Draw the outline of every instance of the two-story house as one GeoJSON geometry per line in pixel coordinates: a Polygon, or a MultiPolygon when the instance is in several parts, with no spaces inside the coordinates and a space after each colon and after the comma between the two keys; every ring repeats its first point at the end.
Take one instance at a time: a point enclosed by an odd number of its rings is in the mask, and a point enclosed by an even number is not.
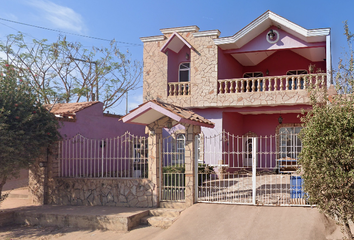
{"type": "Polygon", "coordinates": [[[162,35],[141,38],[144,44],[144,102],[152,99],[189,109],[215,123],[215,128],[202,128],[204,138],[211,138],[216,134],[221,134],[222,141],[215,143],[210,142],[210,147],[204,140],[204,161],[207,160],[208,150],[218,155],[219,166],[222,154],[222,163],[230,167],[247,167],[251,165],[251,150],[256,147],[258,161],[257,166],[278,166],[276,159],[288,160],[288,164],[297,159],[301,144],[297,137],[301,122],[298,116],[302,110],[310,109],[310,101],[307,89],[309,81],[320,88],[328,87],[331,82],[331,73],[330,28],[306,29],[268,10],[231,37],[219,37],[220,30],[199,31],[197,26],[180,27],[161,29],[162,35]],[[252,137],[258,137],[257,142],[252,142],[252,137]],[[262,156],[260,152],[269,152],[262,156]]]}

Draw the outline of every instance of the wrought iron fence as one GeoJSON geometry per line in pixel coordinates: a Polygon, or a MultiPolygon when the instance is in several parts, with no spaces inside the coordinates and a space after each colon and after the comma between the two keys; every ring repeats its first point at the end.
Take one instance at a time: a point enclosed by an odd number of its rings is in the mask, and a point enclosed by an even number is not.
{"type": "Polygon", "coordinates": [[[65,140],[59,142],[59,153],[58,157],[59,177],[85,178],[148,178],[148,143],[146,137],[135,136],[127,132],[124,135],[113,138],[97,139],[90,139],[78,134],[72,138],[65,140]]]}

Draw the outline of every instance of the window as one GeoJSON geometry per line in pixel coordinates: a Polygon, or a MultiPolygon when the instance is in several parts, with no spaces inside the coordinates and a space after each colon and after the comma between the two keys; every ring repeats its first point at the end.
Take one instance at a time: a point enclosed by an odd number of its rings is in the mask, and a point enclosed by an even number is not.
{"type": "Polygon", "coordinates": [[[189,82],[190,80],[190,63],[181,63],[179,67],[179,82],[189,82]]]}
{"type": "MultiPolygon", "coordinates": [[[[250,72],[248,73],[244,73],[243,78],[254,78],[263,77],[263,73],[261,72],[250,72]]],[[[244,87],[244,92],[248,91],[247,90],[247,86],[249,86],[249,92],[252,92],[252,86],[253,82],[250,80],[251,81],[246,81],[243,83],[244,87]]],[[[263,91],[263,80],[261,80],[260,83],[260,91],[263,91]]],[[[258,91],[258,81],[255,81],[255,91],[258,91]]]]}
{"type": "Polygon", "coordinates": [[[183,134],[178,134],[176,140],[176,160],[175,164],[184,164],[185,156],[185,135],[183,134]]]}
{"type": "Polygon", "coordinates": [[[197,138],[196,145],[196,151],[197,151],[196,155],[197,153],[196,157],[198,161],[198,163],[203,164],[203,159],[201,159],[201,146],[202,142],[201,144],[202,137],[201,139],[201,134],[198,134],[196,138],[197,138]]]}
{"type": "Polygon", "coordinates": [[[302,127],[283,127],[279,129],[279,142],[280,146],[279,147],[279,152],[280,158],[292,159],[297,160],[298,158],[299,153],[301,152],[302,146],[300,139],[299,140],[298,135],[302,127]]]}
{"type": "MultiPolygon", "coordinates": [[[[305,70],[291,70],[293,71],[289,71],[288,70],[287,75],[298,75],[307,74],[309,73],[305,70]]],[[[304,87],[304,80],[301,76],[300,81],[300,89],[303,89],[304,87]]],[[[294,79],[295,85],[294,89],[297,89],[298,87],[298,78],[296,78],[294,79]]],[[[288,89],[291,90],[292,90],[292,79],[289,79],[289,85],[288,89]]]]}

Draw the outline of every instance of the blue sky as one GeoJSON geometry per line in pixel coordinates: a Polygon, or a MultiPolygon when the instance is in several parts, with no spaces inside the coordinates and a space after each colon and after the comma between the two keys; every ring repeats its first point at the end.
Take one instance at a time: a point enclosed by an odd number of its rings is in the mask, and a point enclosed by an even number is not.
{"type": "MultiPolygon", "coordinates": [[[[171,0],[152,0],[148,1],[128,0],[103,0],[99,1],[79,0],[12,0],[1,3],[0,18],[43,27],[66,32],[111,40],[114,39],[121,42],[119,46],[122,51],[129,49],[134,59],[142,60],[143,46],[139,37],[161,35],[159,29],[173,27],[197,25],[201,31],[217,29],[221,30],[221,37],[230,36],[234,34],[266,11],[270,10],[283,17],[307,29],[331,27],[332,40],[332,62],[334,71],[343,52],[343,47],[347,46],[342,23],[347,19],[350,29],[354,32],[354,0],[321,1],[313,0],[284,1],[276,0],[218,1],[200,0],[196,1],[190,0],[175,1],[171,0]]],[[[58,32],[36,28],[0,20],[0,39],[3,40],[7,35],[21,31],[30,42],[33,38],[40,39],[45,38],[54,42],[58,36],[58,32]]],[[[107,46],[109,42],[82,37],[76,35],[60,33],[67,36],[68,41],[79,41],[85,46],[107,46]]],[[[129,108],[132,109],[142,102],[142,89],[129,94],[129,108]]],[[[125,101],[114,109],[115,113],[125,114],[125,101]]]]}

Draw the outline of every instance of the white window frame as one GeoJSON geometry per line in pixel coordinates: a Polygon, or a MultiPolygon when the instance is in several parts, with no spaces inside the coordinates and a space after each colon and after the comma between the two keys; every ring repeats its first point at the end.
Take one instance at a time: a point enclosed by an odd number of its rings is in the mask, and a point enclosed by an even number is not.
{"type": "Polygon", "coordinates": [[[185,144],[186,140],[185,138],[185,134],[181,133],[176,135],[176,158],[174,164],[176,164],[181,165],[185,163],[185,144]]]}
{"type": "Polygon", "coordinates": [[[190,62],[184,62],[179,65],[178,76],[178,81],[181,82],[190,82],[190,66],[190,62]],[[182,71],[188,71],[188,81],[181,81],[180,76],[180,72],[182,71]],[[186,65],[186,68],[181,69],[181,66],[185,64],[188,64],[189,66],[187,67],[186,65]]]}
{"type": "Polygon", "coordinates": [[[298,158],[299,153],[301,152],[302,146],[300,139],[298,138],[298,134],[302,128],[301,126],[285,126],[279,128],[279,157],[281,158],[292,159],[297,160],[298,158]]]}
{"type": "MultiPolygon", "coordinates": [[[[255,78],[264,77],[264,76],[263,72],[246,72],[243,74],[243,78],[255,78]]],[[[246,85],[245,87],[244,85],[245,93],[247,90],[247,85],[250,84],[250,91],[253,91],[251,90],[252,88],[252,81],[248,81],[246,85]]],[[[260,91],[263,91],[263,82],[261,79],[260,84],[260,91]]],[[[255,83],[257,84],[255,88],[257,91],[258,87],[258,82],[255,83]]]]}
{"type": "MultiPolygon", "coordinates": [[[[306,70],[290,70],[288,71],[287,71],[286,75],[290,76],[293,75],[301,75],[308,74],[308,71],[306,70]]],[[[304,89],[304,79],[302,78],[300,78],[300,89],[304,89]]],[[[298,86],[298,81],[297,83],[298,79],[296,77],[295,79],[295,90],[297,90],[298,86]]],[[[289,89],[287,90],[292,90],[292,80],[289,80],[289,89]]]]}

